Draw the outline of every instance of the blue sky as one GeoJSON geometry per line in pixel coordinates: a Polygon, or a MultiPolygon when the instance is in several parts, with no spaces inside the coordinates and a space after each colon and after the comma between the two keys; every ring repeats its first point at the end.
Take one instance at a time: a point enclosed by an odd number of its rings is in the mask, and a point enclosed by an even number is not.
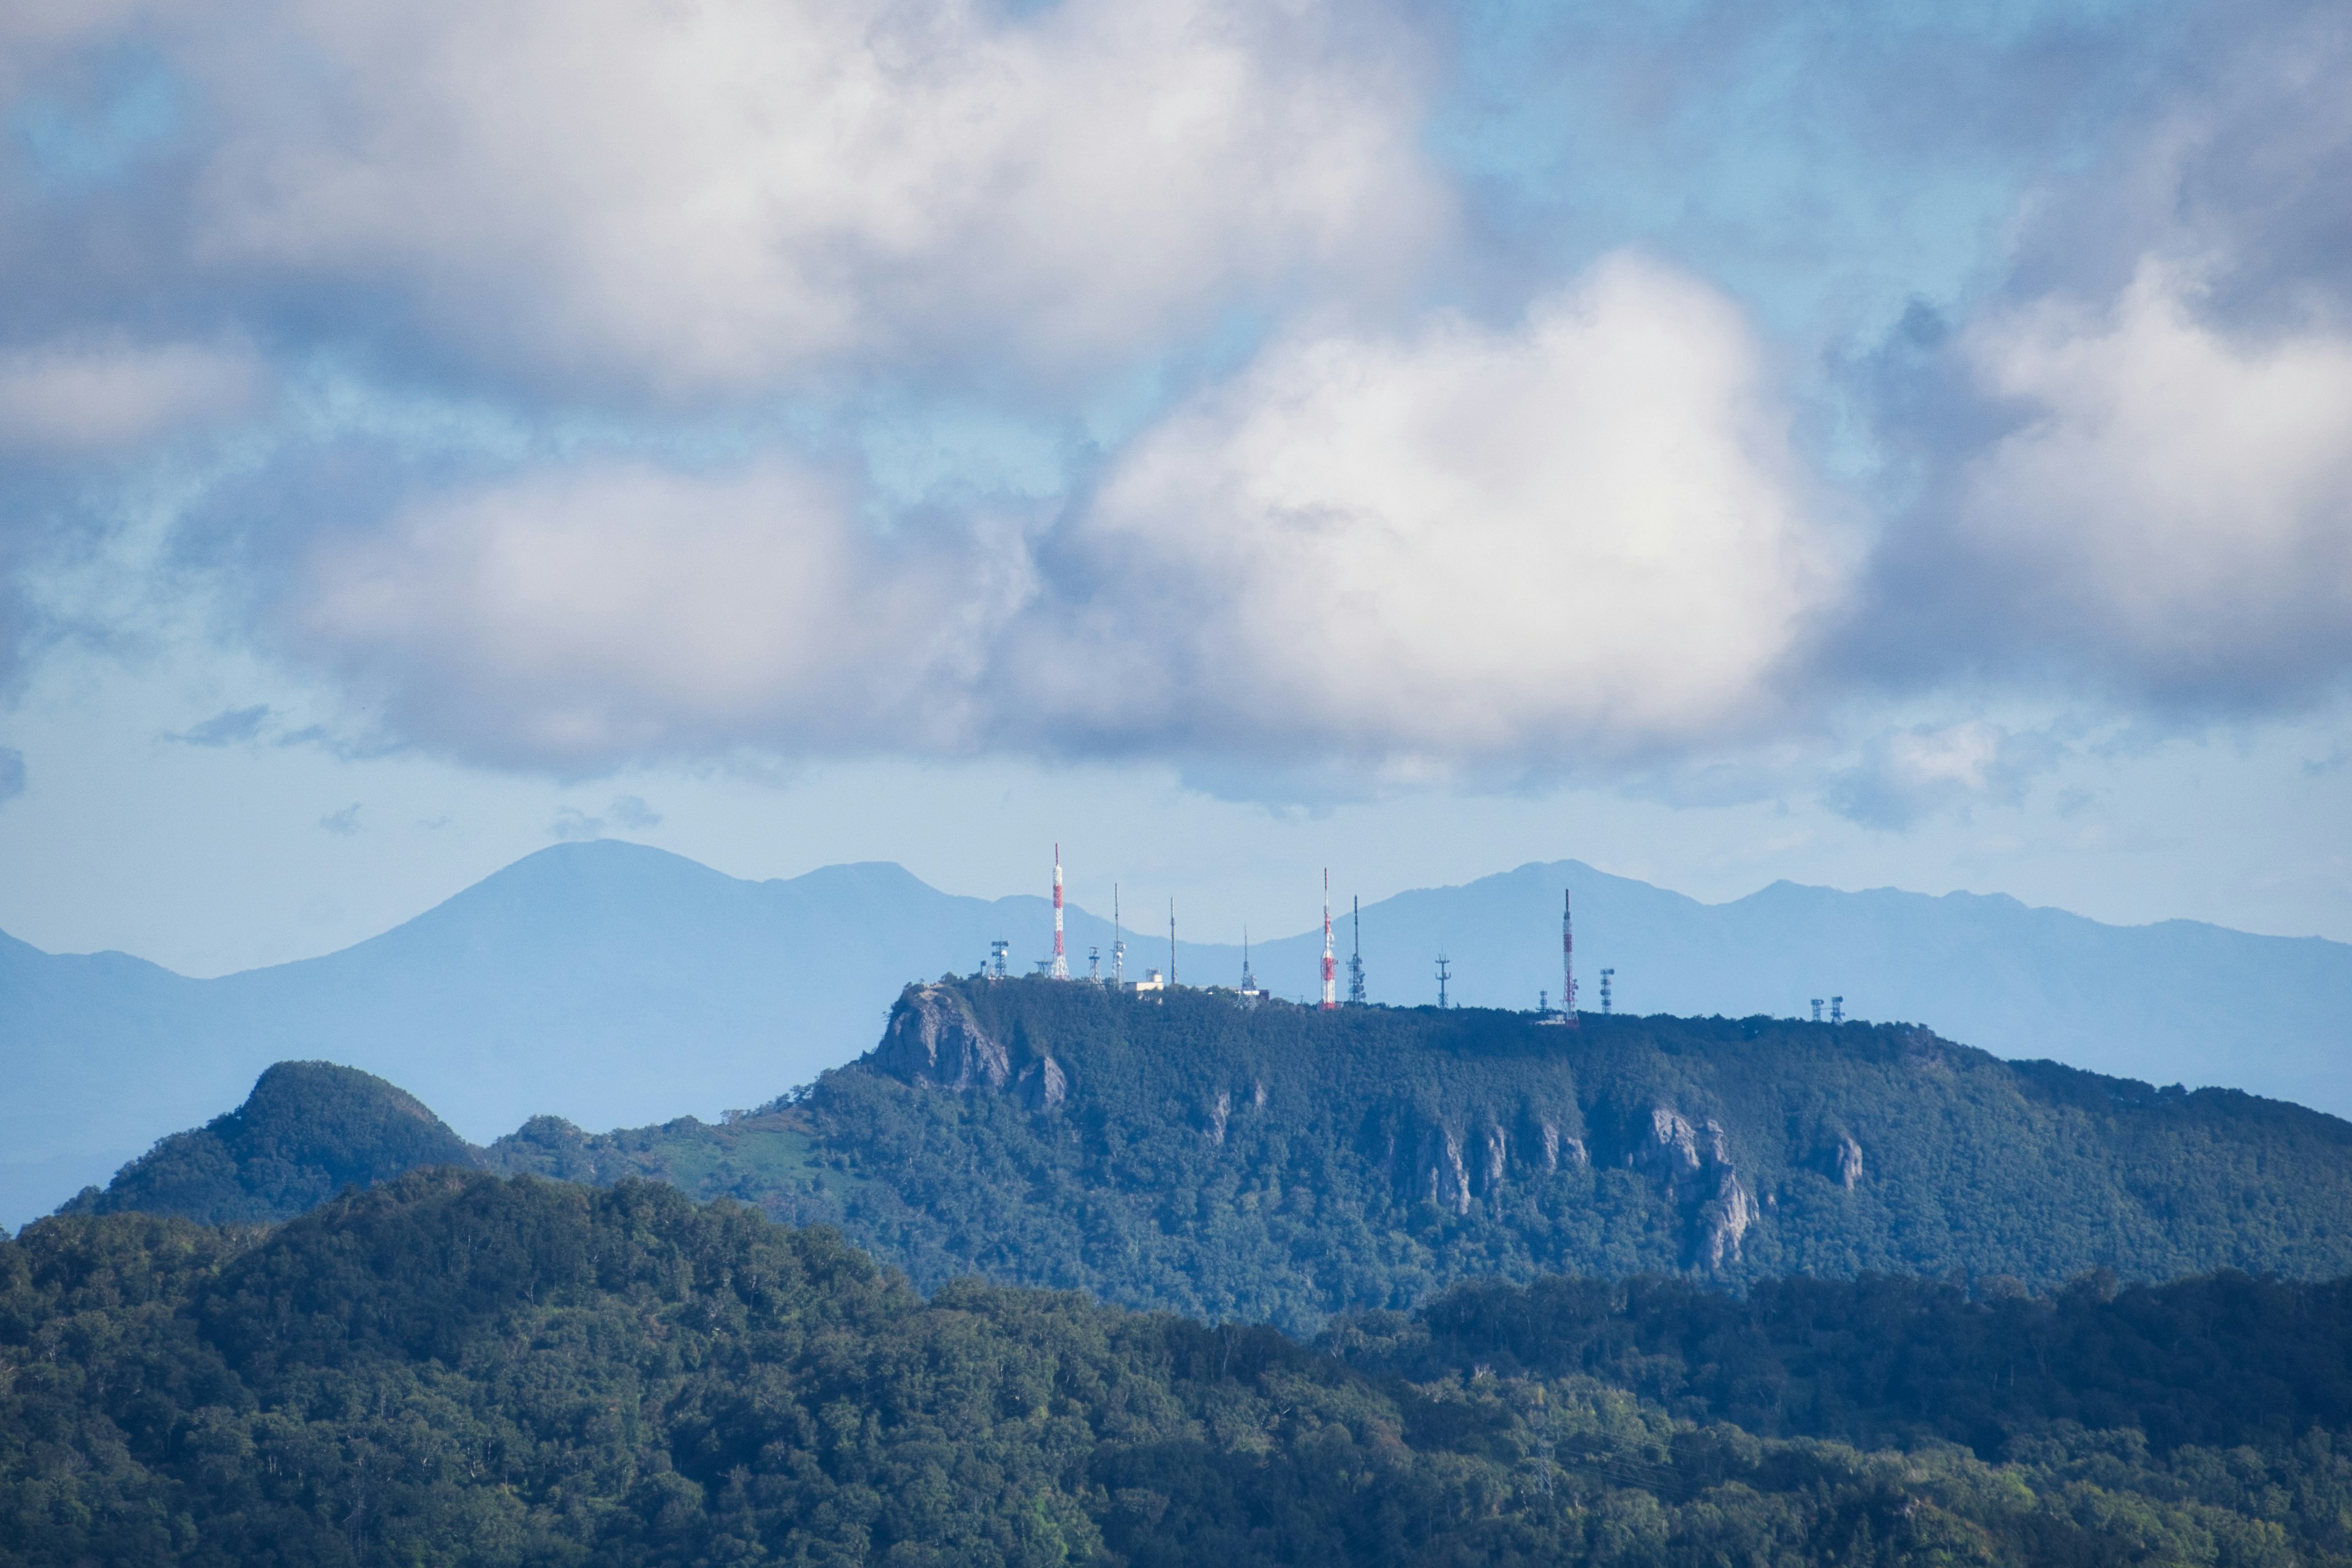
{"type": "Polygon", "coordinates": [[[1207,930],[1310,925],[1320,866],[1367,897],[1565,855],[1716,899],[1774,879],[2004,891],[2120,921],[2181,916],[2352,941],[2352,22],[2323,5],[1239,6],[1211,0],[1055,4],[250,0],[196,6],[34,2],[0,22],[0,928],[55,951],[121,947],[198,973],[305,955],[365,936],[544,843],[604,832],[663,844],[744,876],[889,858],[958,892],[1024,889],[1058,837],[1080,901],[1178,897],[1207,930]]]}

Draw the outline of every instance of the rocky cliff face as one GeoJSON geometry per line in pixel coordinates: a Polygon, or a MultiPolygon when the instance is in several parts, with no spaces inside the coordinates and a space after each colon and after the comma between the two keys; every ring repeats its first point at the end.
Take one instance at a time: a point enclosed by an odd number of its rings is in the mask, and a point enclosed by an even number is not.
{"type": "Polygon", "coordinates": [[[871,1059],[877,1068],[905,1082],[963,1092],[984,1090],[1016,1093],[1034,1109],[1050,1109],[1065,1102],[1068,1089],[1068,1073],[1050,1054],[1035,1053],[1024,1061],[982,1026],[963,995],[947,986],[910,986],[895,1005],[884,1038],[871,1059]]]}
{"type": "Polygon", "coordinates": [[[1693,1261],[1716,1271],[1739,1260],[1747,1234],[1764,1217],[1752,1192],[1739,1177],[1726,1129],[1712,1116],[1695,1121],[1669,1104],[1651,1107],[1642,1131],[1625,1155],[1625,1163],[1664,1181],[1669,1191],[1686,1203],[1695,1202],[1693,1261]]]}
{"type": "Polygon", "coordinates": [[[963,997],[953,990],[938,986],[910,987],[895,1005],[883,1039],[873,1058],[877,1068],[908,1082],[963,1091],[979,1086],[1001,1090],[1013,1076],[1008,1051],[984,1029],[963,997]]]}

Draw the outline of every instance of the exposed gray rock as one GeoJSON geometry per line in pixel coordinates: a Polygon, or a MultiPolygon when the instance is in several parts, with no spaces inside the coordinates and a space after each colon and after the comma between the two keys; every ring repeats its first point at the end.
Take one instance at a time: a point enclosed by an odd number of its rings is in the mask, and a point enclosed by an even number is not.
{"type": "Polygon", "coordinates": [[[876,1064],[904,1081],[964,1091],[982,1085],[1002,1090],[1013,1076],[1006,1047],[985,1031],[966,1001],[952,989],[927,985],[909,988],[895,1005],[884,1038],[875,1054],[876,1064]]]}
{"type": "Polygon", "coordinates": [[[1433,1204],[1451,1209],[1459,1215],[1468,1213],[1473,1195],[1459,1139],[1450,1129],[1433,1125],[1424,1130],[1415,1154],[1413,1164],[1416,1189],[1433,1204]]]}
{"type": "Polygon", "coordinates": [[[1066,1095],[1067,1079],[1065,1071],[1049,1054],[1042,1058],[1022,1074],[1022,1086],[1025,1100],[1033,1109],[1045,1110],[1061,1105],[1066,1095]]]}
{"type": "Polygon", "coordinates": [[[1864,1175],[1863,1152],[1858,1142],[1850,1135],[1841,1135],[1836,1155],[1838,1175],[1844,1188],[1850,1191],[1855,1187],[1864,1175]]]}
{"type": "Polygon", "coordinates": [[[1231,1095],[1229,1090],[1220,1089],[1207,1115],[1206,1136],[1213,1144],[1223,1146],[1231,1112],[1231,1095]]]}
{"type": "Polygon", "coordinates": [[[1738,1180],[1735,1172],[1727,1166],[1721,1170],[1715,1199],[1703,1207],[1701,1216],[1702,1246],[1708,1269],[1720,1270],[1727,1262],[1739,1261],[1745,1235],[1762,1216],[1751,1194],[1738,1180]]]}
{"type": "Polygon", "coordinates": [[[1647,1166],[1664,1165],[1671,1175],[1696,1173],[1700,1165],[1697,1130],[1680,1112],[1670,1107],[1653,1107],[1650,1119],[1650,1137],[1630,1155],[1627,1163],[1647,1166]]]}
{"type": "Polygon", "coordinates": [[[1500,1186],[1507,1174],[1508,1161],[1508,1138],[1500,1126],[1489,1123],[1485,1130],[1483,1140],[1485,1190],[1490,1192],[1500,1186]]]}

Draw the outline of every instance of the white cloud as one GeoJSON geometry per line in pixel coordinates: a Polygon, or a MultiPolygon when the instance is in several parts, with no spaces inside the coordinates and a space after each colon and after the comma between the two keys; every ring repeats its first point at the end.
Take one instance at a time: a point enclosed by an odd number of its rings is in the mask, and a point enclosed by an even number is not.
{"type": "Polygon", "coordinates": [[[201,186],[203,249],[213,261],[392,284],[463,353],[673,395],[740,391],[845,360],[977,352],[1034,368],[1130,356],[1172,327],[1207,322],[1236,289],[1277,290],[1302,272],[1339,283],[1382,279],[1442,226],[1444,201],[1416,145],[1420,92],[1387,28],[1361,9],[1214,0],[1074,0],[1022,13],[977,0],[269,0],[276,26],[210,30],[189,42],[229,127],[201,186]]]}
{"type": "Polygon", "coordinates": [[[748,746],[788,752],[1150,752],[1280,771],[1346,758],[1391,781],[1582,766],[1615,770],[1753,737],[1787,714],[1780,680],[1846,580],[1847,542],[1811,510],[1752,340],[1732,305],[1681,274],[1621,257],[1503,329],[1438,315],[1405,336],[1329,334],[1289,339],[1141,436],[1086,503],[1046,536],[970,527],[870,533],[838,489],[807,468],[775,461],[738,476],[688,476],[627,464],[543,472],[414,506],[380,527],[323,539],[282,616],[296,646],[341,668],[403,732],[468,755],[568,769],[748,746]]]}
{"type": "Polygon", "coordinates": [[[1018,542],[989,557],[967,537],[905,533],[879,542],[860,530],[835,486],[805,469],[773,462],[742,474],[705,478],[618,463],[543,472],[418,504],[375,529],[326,537],[315,549],[279,618],[291,645],[341,669],[356,689],[387,708],[397,731],[434,746],[494,761],[591,771],[631,755],[705,752],[750,742],[824,751],[934,752],[957,746],[987,642],[1028,591],[1018,542]]]}
{"type": "Polygon", "coordinates": [[[2019,733],[1980,720],[1939,726],[1921,725],[1890,732],[1870,742],[1858,764],[1833,778],[1826,794],[1829,805],[1842,816],[1868,826],[1898,830],[1936,811],[1988,804],[2014,805],[2022,800],[2031,781],[2055,765],[2064,749],[2047,733],[2019,733]]]}
{"type": "Polygon", "coordinates": [[[2352,665],[2352,339],[2325,329],[2235,337],[2200,319],[2193,278],[2184,268],[2147,262],[2121,298],[2096,312],[2047,300],[1989,320],[1966,335],[1962,351],[1985,392],[2026,408],[2031,417],[1978,456],[1958,474],[1955,543],[1993,569],[2038,643],[2088,654],[2130,682],[2191,698],[2305,689],[2352,665]]]}
{"type": "Polygon", "coordinates": [[[1615,763],[1755,733],[1783,714],[1779,678],[1845,580],[1846,544],[1811,508],[1753,341],[1736,308],[1693,279],[1622,256],[1503,331],[1443,317],[1407,337],[1312,336],[1276,344],[1250,370],[1149,431],[1110,472],[1079,525],[1087,568],[1098,584],[1066,621],[1020,650],[1026,712],[1107,744],[1304,758],[1339,752],[1413,775],[1454,767],[1615,763]]]}
{"type": "Polygon", "coordinates": [[[253,355],[240,347],[184,342],[142,345],[119,338],[39,345],[0,353],[0,450],[67,457],[133,447],[185,425],[229,417],[252,407],[260,393],[266,375],[253,355]]]}

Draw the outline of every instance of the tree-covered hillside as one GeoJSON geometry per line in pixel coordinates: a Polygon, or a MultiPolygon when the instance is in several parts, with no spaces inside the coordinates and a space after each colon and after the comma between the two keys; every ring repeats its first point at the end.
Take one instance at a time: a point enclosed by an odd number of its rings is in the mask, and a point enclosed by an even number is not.
{"type": "MultiPolygon", "coordinates": [[[[58,1216],[0,1244],[0,1561],[53,1565],[735,1564],[1591,1564],[1603,1568],[1739,1563],[2344,1563],[2352,1542],[2352,1462],[2335,1436],[2352,1417],[2336,1384],[2205,1445],[2025,1417],[1990,1458],[1931,1441],[1899,1449],[1749,1434],[1685,1393],[1683,1415],[1586,1373],[1507,1359],[1458,1297],[1437,1315],[1339,1326],[1351,1362],[1257,1328],[1215,1327],[966,1280],[925,1300],[828,1231],[779,1228],[753,1212],[641,1183],[598,1189],[443,1169],[342,1196],[284,1227],[213,1229],[139,1214],[58,1216]]],[[[2343,1292],[2299,1289],[2307,1310],[2264,1320],[2301,1333],[2255,1344],[2282,1368],[2347,1335],[2343,1292]]],[[[2194,1346],[2131,1371],[2156,1389],[2210,1382],[2194,1346]]],[[[1706,1321],[1713,1301],[1656,1286],[1640,1337],[1677,1313],[1706,1321]]],[[[1873,1315],[1850,1287],[1828,1310],[1865,1331],[1873,1315]]],[[[1854,1348],[1881,1362],[1909,1343],[1899,1326],[1854,1348]]]]}
{"type": "Polygon", "coordinates": [[[1309,1328],[1332,1312],[1408,1306],[1458,1280],[1691,1270],[1732,1283],[1788,1274],[1949,1273],[2050,1286],[2097,1267],[2134,1279],[2167,1279],[2227,1268],[2313,1278],[2352,1270],[2352,1123],[2231,1091],[2160,1089],[2041,1063],[2010,1064],[1910,1026],[1586,1016],[1573,1031],[1501,1011],[1242,1006],[1229,992],[1181,990],[1158,997],[1019,979],[909,988],[880,1047],[794,1099],[726,1128],[689,1122],[599,1138],[543,1121],[489,1151],[495,1165],[596,1181],[646,1173],[760,1203],[780,1218],[828,1218],[927,1285],[973,1271],[1003,1281],[1086,1289],[1113,1301],[1309,1328]]]}
{"type": "Polygon", "coordinates": [[[278,1062],[263,1072],[244,1104],[200,1128],[172,1135],[120,1171],[105,1189],[87,1188],[61,1212],[112,1213],[133,1210],[176,1215],[213,1224],[279,1221],[308,1211],[348,1185],[365,1186],[419,1168],[446,1164],[476,1166],[480,1156],[414,1096],[378,1077],[331,1062],[278,1062]]]}

